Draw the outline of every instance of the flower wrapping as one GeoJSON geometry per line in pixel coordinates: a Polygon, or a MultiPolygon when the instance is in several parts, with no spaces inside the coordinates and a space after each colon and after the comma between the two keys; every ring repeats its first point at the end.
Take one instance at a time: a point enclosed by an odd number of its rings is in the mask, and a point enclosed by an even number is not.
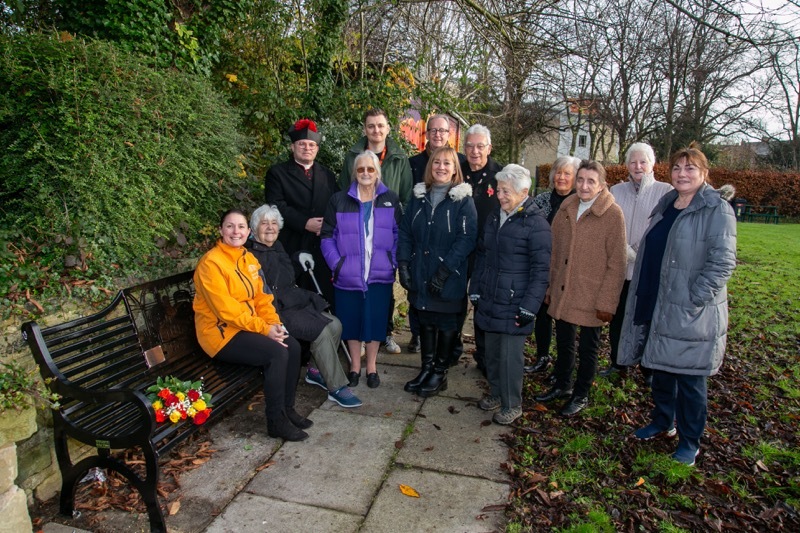
{"type": "Polygon", "coordinates": [[[172,376],[166,377],[158,377],[157,382],[145,390],[155,412],[156,423],[162,423],[168,420],[173,424],[189,418],[196,425],[204,424],[212,410],[211,395],[203,392],[203,384],[202,379],[198,381],[184,381],[172,376]]]}

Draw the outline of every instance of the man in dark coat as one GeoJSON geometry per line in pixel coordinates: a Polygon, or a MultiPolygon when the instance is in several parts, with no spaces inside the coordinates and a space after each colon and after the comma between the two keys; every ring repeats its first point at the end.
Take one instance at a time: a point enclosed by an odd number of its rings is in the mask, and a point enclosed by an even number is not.
{"type": "MultiPolygon", "coordinates": [[[[414,185],[423,182],[425,170],[431,155],[436,149],[449,145],[451,124],[449,116],[442,114],[436,114],[429,118],[426,125],[426,136],[427,142],[425,150],[416,155],[409,158],[413,181],[414,185]]],[[[420,329],[418,314],[413,305],[408,312],[409,324],[412,336],[408,346],[408,351],[412,353],[419,353],[421,348],[419,337],[420,329]]],[[[459,348],[454,361],[458,360],[463,349],[460,339],[458,343],[459,348]]],[[[463,166],[466,162],[466,157],[458,152],[459,163],[463,166]]]]}
{"type": "MultiPolygon", "coordinates": [[[[467,160],[461,167],[465,182],[472,186],[474,202],[477,210],[478,228],[478,241],[482,239],[487,218],[489,214],[495,211],[500,205],[496,195],[497,182],[494,176],[503,168],[490,157],[492,147],[490,130],[481,124],[476,124],[468,128],[465,137],[465,149],[467,160]]],[[[485,355],[485,335],[478,325],[474,323],[475,339],[476,348],[473,356],[479,369],[485,373],[484,359],[485,355]]],[[[474,263],[474,253],[470,260],[470,276],[474,263]]]]}
{"type": "MultiPolygon", "coordinates": [[[[279,238],[287,253],[292,256],[301,251],[310,252],[315,259],[314,272],[326,300],[333,306],[334,295],[330,271],[322,256],[320,248],[320,233],[324,214],[330,198],[339,189],[336,183],[336,176],[329,170],[315,161],[322,137],[313,121],[306,119],[300,119],[288,131],[291,142],[292,158],[286,162],[273,165],[267,172],[265,180],[265,203],[276,205],[285,221],[285,227],[280,233],[279,238]]],[[[316,292],[310,276],[302,276],[302,287],[316,292]]]]}

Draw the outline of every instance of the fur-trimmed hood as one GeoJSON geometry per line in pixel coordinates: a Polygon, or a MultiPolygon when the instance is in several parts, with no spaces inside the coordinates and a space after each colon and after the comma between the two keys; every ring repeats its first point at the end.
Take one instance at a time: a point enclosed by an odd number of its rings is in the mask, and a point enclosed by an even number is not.
{"type": "MultiPolygon", "coordinates": [[[[450,188],[447,195],[454,201],[459,201],[472,196],[472,186],[466,183],[462,183],[450,188]]],[[[422,182],[415,185],[413,189],[414,198],[423,198],[428,191],[426,184],[422,182]]]]}

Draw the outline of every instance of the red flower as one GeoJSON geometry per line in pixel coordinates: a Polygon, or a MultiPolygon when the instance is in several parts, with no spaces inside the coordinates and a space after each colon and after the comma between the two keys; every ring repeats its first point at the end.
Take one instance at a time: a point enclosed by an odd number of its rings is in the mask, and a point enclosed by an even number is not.
{"type": "Polygon", "coordinates": [[[200,396],[199,392],[195,389],[190,389],[187,394],[188,397],[191,402],[195,402],[200,396]]]}
{"type": "Polygon", "coordinates": [[[310,131],[317,132],[317,126],[312,120],[308,119],[299,119],[294,125],[294,129],[299,131],[307,127],[310,131]]]}
{"type": "Polygon", "coordinates": [[[186,411],[181,409],[179,411],[181,415],[181,420],[183,420],[187,418],[187,414],[186,411]]]}
{"type": "Polygon", "coordinates": [[[155,416],[157,424],[158,423],[162,423],[166,420],[166,416],[164,410],[160,409],[155,411],[155,416]]]}
{"type": "Polygon", "coordinates": [[[193,423],[196,425],[200,425],[204,423],[208,418],[211,412],[210,408],[205,409],[205,410],[197,412],[193,418],[193,423]]]}
{"type": "Polygon", "coordinates": [[[177,396],[171,393],[164,399],[165,405],[169,406],[173,406],[178,403],[179,403],[177,396]]]}
{"type": "Polygon", "coordinates": [[[489,187],[487,189],[487,194],[490,198],[491,197],[493,196],[495,191],[494,190],[490,184],[489,187]]]}
{"type": "Polygon", "coordinates": [[[167,399],[172,394],[168,388],[163,388],[158,392],[158,397],[162,398],[163,399],[167,399]]]}

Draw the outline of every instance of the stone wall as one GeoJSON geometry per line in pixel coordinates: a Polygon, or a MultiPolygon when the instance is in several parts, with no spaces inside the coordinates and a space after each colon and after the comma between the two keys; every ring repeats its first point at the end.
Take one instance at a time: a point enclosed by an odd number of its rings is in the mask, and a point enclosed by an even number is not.
{"type": "MultiPolygon", "coordinates": [[[[0,532],[5,531],[6,522],[4,505],[14,505],[21,500],[24,507],[33,505],[35,499],[41,501],[49,500],[57,495],[61,485],[61,478],[53,446],[52,419],[49,410],[39,408],[31,412],[33,426],[31,432],[23,437],[19,437],[6,446],[0,447],[0,477],[5,480],[6,455],[11,456],[8,447],[14,447],[14,474],[11,479],[13,485],[13,494],[5,494],[5,488],[0,488],[0,516],[4,517],[0,524],[0,532]]],[[[4,320],[0,325],[0,360],[4,362],[14,362],[27,369],[34,370],[36,366],[27,344],[22,340],[21,327],[23,320],[18,317],[13,317],[4,320]]],[[[63,303],[57,310],[35,319],[43,327],[61,323],[97,311],[95,307],[79,304],[73,301],[63,303]]],[[[92,448],[75,443],[73,450],[73,461],[93,452],[92,448]]],[[[22,531],[26,529],[12,529],[6,531],[22,531]]],[[[27,532],[31,529],[29,518],[27,532]]]]}

